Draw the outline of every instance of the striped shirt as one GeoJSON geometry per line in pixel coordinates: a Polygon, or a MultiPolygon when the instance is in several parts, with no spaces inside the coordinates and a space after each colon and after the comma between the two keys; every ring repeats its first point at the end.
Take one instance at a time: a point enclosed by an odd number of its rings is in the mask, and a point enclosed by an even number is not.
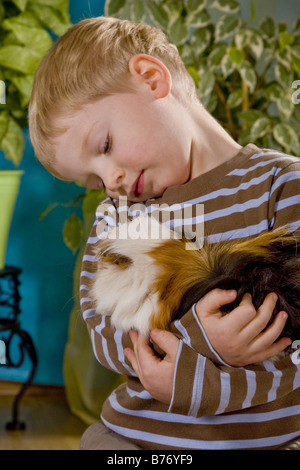
{"type": "Polygon", "coordinates": [[[107,199],[97,209],[96,220],[87,243],[81,274],[81,307],[90,335],[95,356],[102,365],[116,372],[127,376],[127,381],[117,388],[104,403],[101,416],[103,423],[109,428],[146,449],[269,449],[276,448],[300,435],[300,365],[296,365],[289,355],[274,363],[269,360],[245,367],[232,367],[225,363],[211,345],[200,323],[193,307],[179,320],[173,322],[170,329],[181,340],[176,362],[172,399],[169,406],[154,400],[144,388],[124,355],[123,348],[132,346],[127,335],[112,327],[108,316],[96,314],[89,297],[87,278],[93,277],[96,267],[93,255],[93,246],[110,226],[119,222],[126,212],[144,210],[149,214],[158,207],[172,213],[173,226],[197,226],[203,229],[204,236],[212,242],[255,235],[287,224],[296,230],[300,227],[300,159],[273,150],[261,149],[250,143],[230,160],[181,186],[168,187],[161,198],[146,201],[143,205],[124,205],[124,201],[107,199]],[[205,211],[196,211],[197,207],[202,207],[205,211]],[[187,207],[193,210],[180,210],[187,207]]]}

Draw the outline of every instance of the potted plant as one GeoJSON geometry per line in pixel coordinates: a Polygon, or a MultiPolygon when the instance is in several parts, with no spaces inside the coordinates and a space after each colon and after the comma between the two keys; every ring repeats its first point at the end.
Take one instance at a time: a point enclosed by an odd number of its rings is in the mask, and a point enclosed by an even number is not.
{"type": "Polygon", "coordinates": [[[27,127],[27,110],[32,88],[34,73],[40,61],[52,44],[51,31],[55,35],[61,35],[69,28],[68,1],[56,0],[14,0],[6,1],[0,0],[0,148],[1,152],[0,157],[0,269],[4,268],[6,246],[13,210],[18,192],[21,176],[24,172],[18,169],[22,159],[24,148],[24,139],[22,128],[27,127]]]}

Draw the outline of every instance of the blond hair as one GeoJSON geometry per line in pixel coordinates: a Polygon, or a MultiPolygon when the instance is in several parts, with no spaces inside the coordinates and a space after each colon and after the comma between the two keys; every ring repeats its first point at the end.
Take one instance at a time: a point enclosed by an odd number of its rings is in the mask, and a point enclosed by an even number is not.
{"type": "Polygon", "coordinates": [[[122,92],[134,92],[129,87],[129,61],[132,56],[139,53],[148,54],[161,60],[171,73],[173,84],[173,92],[176,96],[195,98],[196,94],[194,83],[186,69],[176,47],[169,43],[163,32],[151,26],[146,24],[106,17],[97,17],[83,20],[71,27],[63,36],[58,39],[43,59],[36,72],[29,109],[29,128],[31,140],[36,154],[40,161],[51,171],[54,160],[52,144],[52,139],[64,132],[66,128],[55,126],[55,117],[71,115],[85,104],[109,95],[122,92]]]}

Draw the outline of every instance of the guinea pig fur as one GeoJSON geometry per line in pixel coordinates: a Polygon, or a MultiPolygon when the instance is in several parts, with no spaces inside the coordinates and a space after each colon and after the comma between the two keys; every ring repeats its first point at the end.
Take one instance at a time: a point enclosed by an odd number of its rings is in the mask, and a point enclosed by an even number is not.
{"type": "Polygon", "coordinates": [[[245,293],[251,293],[253,305],[257,310],[268,293],[274,292],[279,296],[273,315],[284,309],[289,315],[282,336],[289,336],[292,340],[300,338],[300,256],[295,235],[285,227],[280,229],[244,239],[220,242],[212,244],[205,241],[201,249],[187,249],[187,244],[194,243],[164,226],[160,226],[162,236],[158,239],[147,238],[150,216],[140,216],[135,219],[108,232],[106,238],[98,243],[95,254],[97,259],[97,271],[91,285],[91,296],[97,313],[111,316],[112,324],[117,328],[127,331],[134,329],[146,335],[154,328],[168,329],[170,322],[186,313],[192,305],[210,291],[216,288],[237,290],[236,300],[220,309],[225,315],[238,306],[245,293]],[[139,239],[125,237],[130,231],[130,224],[139,224],[139,239]]]}

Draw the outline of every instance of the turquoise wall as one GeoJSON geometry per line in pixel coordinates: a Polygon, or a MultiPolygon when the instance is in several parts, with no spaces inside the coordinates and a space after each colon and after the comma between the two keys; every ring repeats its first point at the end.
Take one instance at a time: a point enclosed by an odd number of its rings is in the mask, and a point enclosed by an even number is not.
{"type": "MultiPolygon", "coordinates": [[[[57,180],[47,173],[35,158],[28,136],[28,131],[24,130],[26,145],[24,157],[21,167],[25,172],[22,181],[11,228],[7,254],[7,264],[19,266],[23,269],[21,290],[22,300],[22,313],[20,318],[22,327],[30,333],[36,346],[39,358],[39,364],[35,382],[57,385],[63,384],[62,370],[64,349],[67,339],[69,317],[73,302],[72,279],[75,258],[65,246],[62,238],[62,229],[64,221],[71,211],[64,208],[57,208],[42,221],[38,220],[41,213],[52,203],[57,202],[62,203],[70,201],[81,191],[73,182],[69,184],[57,180]]],[[[295,0],[256,0],[256,23],[263,17],[267,15],[273,16],[277,20],[291,22],[300,17],[300,2],[295,0]]],[[[70,15],[73,23],[90,16],[97,16],[103,14],[104,0],[70,0],[70,15]]],[[[0,380],[23,380],[27,377],[29,364],[27,360],[20,369],[8,368],[0,365],[0,380]]],[[[247,20],[250,16],[250,0],[243,0],[243,15],[247,20]]],[[[0,154],[1,167],[3,159],[0,154]]]]}
{"type": "MultiPolygon", "coordinates": [[[[63,223],[72,210],[60,207],[51,212],[40,222],[39,215],[53,202],[64,203],[73,199],[82,191],[77,185],[60,181],[51,176],[40,164],[36,159],[28,135],[28,130],[24,129],[26,143],[24,157],[20,166],[25,172],[22,178],[20,190],[14,213],[7,250],[6,264],[23,268],[21,291],[22,298],[21,303],[22,312],[20,318],[22,328],[29,332],[33,339],[38,353],[39,361],[35,382],[57,385],[63,384],[62,368],[64,349],[67,339],[69,316],[73,305],[72,278],[75,258],[70,250],[64,244],[62,236],[63,223]]],[[[74,24],[85,17],[103,15],[104,1],[94,0],[86,0],[82,1],[70,0],[70,12],[71,20],[74,24]]],[[[0,380],[23,380],[27,377],[30,364],[27,359],[21,368],[17,369],[0,366],[0,380]]],[[[11,168],[10,164],[0,155],[1,167],[11,168]]]]}

